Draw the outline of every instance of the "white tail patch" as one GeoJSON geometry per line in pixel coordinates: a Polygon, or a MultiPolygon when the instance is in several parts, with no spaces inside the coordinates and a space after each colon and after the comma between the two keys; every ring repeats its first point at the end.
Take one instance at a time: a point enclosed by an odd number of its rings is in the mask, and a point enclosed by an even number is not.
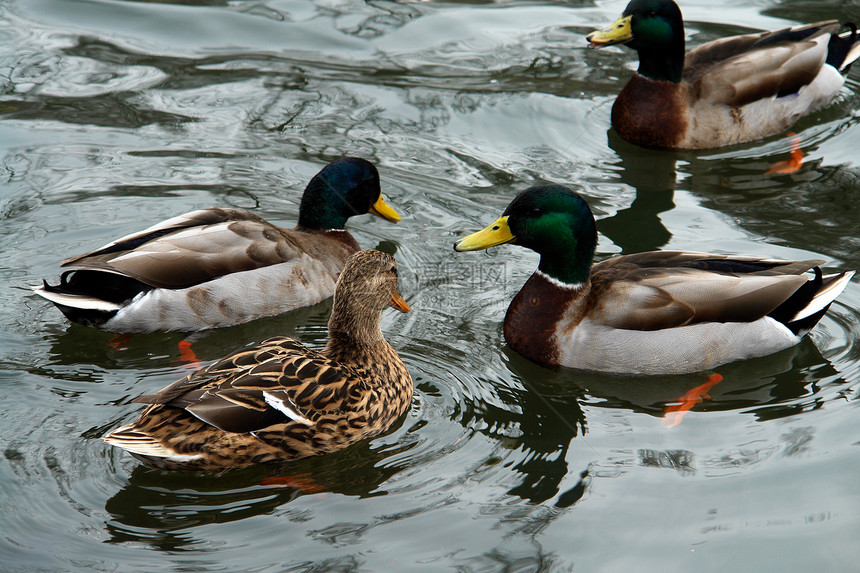
{"type": "Polygon", "coordinates": [[[201,454],[179,454],[172,450],[166,448],[152,437],[134,430],[129,426],[123,426],[103,437],[104,441],[109,444],[120,448],[132,453],[144,456],[162,458],[176,462],[186,462],[201,458],[201,454]]]}
{"type": "Polygon", "coordinates": [[[284,393],[283,394],[284,398],[282,399],[269,392],[263,392],[264,399],[267,404],[279,411],[289,418],[295,421],[307,424],[311,424],[312,422],[301,414],[298,408],[292,400],[284,393]]]}
{"type": "MultiPolygon", "coordinates": [[[[835,300],[842,292],[854,274],[854,271],[843,272],[841,277],[818,292],[809,303],[808,305],[799,311],[789,322],[797,321],[812,315],[820,311],[835,300]]],[[[839,275],[834,274],[821,277],[825,280],[839,275]]]]}
{"type": "MultiPolygon", "coordinates": [[[[860,57],[860,42],[856,42],[851,48],[845,58],[839,69],[841,71],[855,61],[860,57]]],[[[840,34],[840,38],[848,39],[851,35],[851,31],[840,34]]]]}
{"type": "Polygon", "coordinates": [[[94,310],[110,312],[123,308],[123,305],[106,301],[85,295],[79,295],[53,292],[46,290],[44,286],[31,287],[36,294],[54,303],[69,307],[85,310],[94,310]]]}

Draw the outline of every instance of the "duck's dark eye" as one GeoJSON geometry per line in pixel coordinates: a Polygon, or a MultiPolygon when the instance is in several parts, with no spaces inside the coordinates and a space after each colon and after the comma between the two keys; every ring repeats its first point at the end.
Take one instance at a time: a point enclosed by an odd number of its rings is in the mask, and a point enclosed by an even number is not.
{"type": "Polygon", "coordinates": [[[538,207],[534,207],[532,210],[532,214],[535,215],[541,215],[542,213],[542,209],[538,207]]]}

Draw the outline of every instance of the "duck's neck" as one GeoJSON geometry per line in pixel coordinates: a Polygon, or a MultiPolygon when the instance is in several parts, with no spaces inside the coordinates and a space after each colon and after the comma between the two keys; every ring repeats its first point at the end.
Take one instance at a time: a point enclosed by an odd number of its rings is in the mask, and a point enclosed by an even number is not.
{"type": "Polygon", "coordinates": [[[596,231],[592,223],[591,230],[576,233],[570,228],[559,228],[552,241],[543,241],[538,248],[533,247],[541,256],[538,269],[543,275],[564,285],[578,285],[587,282],[596,246],[596,231]]]}
{"type": "Polygon", "coordinates": [[[681,82],[683,73],[685,54],[685,43],[682,30],[679,35],[675,34],[669,44],[635,44],[631,46],[638,52],[639,58],[638,73],[646,78],[659,81],[668,81],[676,84],[681,82]]]}
{"type": "Polygon", "coordinates": [[[588,280],[591,263],[591,256],[586,260],[577,260],[577,256],[572,259],[564,257],[560,255],[550,256],[542,255],[539,263],[538,270],[544,277],[562,287],[571,288],[586,283],[588,280]]]}
{"type": "Polygon", "coordinates": [[[342,244],[347,248],[349,253],[353,253],[361,250],[360,246],[354,237],[347,230],[337,229],[323,230],[304,227],[298,223],[294,228],[295,231],[315,235],[321,235],[337,241],[342,244]]]}
{"type": "Polygon", "coordinates": [[[314,178],[306,189],[302,197],[299,213],[299,226],[309,229],[320,230],[344,229],[348,218],[358,213],[348,212],[348,206],[341,198],[333,196],[331,188],[323,184],[324,182],[314,178]]]}
{"type": "Polygon", "coordinates": [[[328,356],[334,357],[346,354],[353,355],[368,352],[377,347],[386,344],[381,328],[381,314],[378,310],[372,313],[365,312],[365,309],[352,309],[348,311],[339,307],[337,299],[328,325],[329,341],[324,352],[328,356]]]}

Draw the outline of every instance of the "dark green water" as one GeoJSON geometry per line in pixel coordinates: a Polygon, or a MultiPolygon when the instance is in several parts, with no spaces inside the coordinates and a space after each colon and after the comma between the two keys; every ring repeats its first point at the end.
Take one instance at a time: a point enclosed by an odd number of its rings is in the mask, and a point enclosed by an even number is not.
{"type": "MultiPolygon", "coordinates": [[[[644,379],[551,372],[523,360],[504,346],[500,326],[508,302],[536,266],[536,255],[515,246],[458,255],[451,250],[453,240],[494,220],[515,193],[536,182],[565,182],[586,196],[599,220],[598,257],[661,248],[828,260],[827,269],[860,269],[860,124],[860,71],[854,69],[838,102],[796,125],[809,159],[795,175],[764,175],[768,165],[789,155],[782,137],[721,152],[673,154],[648,152],[626,145],[607,133],[611,103],[635,65],[632,53],[618,49],[586,51],[584,34],[615,19],[627,2],[554,2],[214,1],[176,2],[0,0],[0,569],[7,571],[691,571],[855,571],[860,557],[860,402],[857,283],[852,283],[807,341],[777,355],[718,368],[724,379],[675,427],[664,425],[663,408],[711,374],[644,379]],[[396,250],[411,314],[385,313],[383,327],[416,378],[416,397],[407,418],[387,435],[337,454],[277,468],[256,468],[214,476],[150,470],[98,439],[106,430],[132,418],[140,407],[129,402],[188,373],[178,356],[179,334],[137,336],[115,348],[109,335],[71,324],[27,288],[59,274],[58,261],[182,212],[215,205],[247,208],[286,227],[294,224],[303,184],[327,161],[344,154],[364,156],[379,165],[385,194],[405,219],[396,226],[363,216],[349,225],[362,246],[396,250]],[[312,478],[316,491],[261,485],[263,479],[288,475],[312,478]]],[[[833,18],[860,20],[856,2],[684,1],[690,46],[724,35],[833,18]]],[[[203,362],[275,334],[291,334],[312,345],[323,344],[329,304],[202,336],[194,344],[203,362]]]]}

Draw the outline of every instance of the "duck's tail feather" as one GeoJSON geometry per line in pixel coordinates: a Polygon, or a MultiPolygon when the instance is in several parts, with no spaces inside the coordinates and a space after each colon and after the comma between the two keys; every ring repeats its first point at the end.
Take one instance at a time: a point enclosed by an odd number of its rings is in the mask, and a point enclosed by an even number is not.
{"type": "Polygon", "coordinates": [[[125,450],[139,458],[147,461],[155,465],[178,464],[187,463],[199,458],[201,454],[180,454],[166,447],[152,436],[146,433],[135,429],[133,425],[123,425],[101,438],[107,443],[125,450]],[[154,461],[159,459],[163,462],[154,461]]]}
{"type": "Polygon", "coordinates": [[[65,292],[45,283],[32,289],[35,293],[53,303],[70,321],[96,328],[102,328],[104,324],[113,318],[122,307],[121,305],[86,295],[65,292]]]}
{"type": "Polygon", "coordinates": [[[114,273],[86,269],[70,270],[62,274],[59,284],[51,285],[45,281],[40,285],[32,288],[35,293],[53,303],[69,320],[97,328],[101,327],[140,294],[152,290],[152,287],[133,278],[114,273]]]}
{"type": "Polygon", "coordinates": [[[88,269],[74,269],[63,273],[58,285],[48,285],[45,281],[42,286],[36,288],[60,295],[74,295],[69,301],[88,299],[112,303],[116,306],[125,305],[140,293],[149,291],[154,288],[132,277],[112,272],[88,269]]]}
{"type": "Polygon", "coordinates": [[[108,312],[115,312],[122,308],[122,305],[92,296],[80,293],[74,293],[65,291],[59,286],[53,286],[43,281],[42,285],[33,287],[33,291],[40,296],[59,306],[69,307],[75,309],[108,312]]]}
{"type": "Polygon", "coordinates": [[[853,22],[847,22],[843,26],[848,28],[848,31],[838,34],[832,35],[828,48],[828,54],[825,62],[838,70],[844,75],[848,73],[852,63],[860,57],[860,36],[858,36],[857,27],[853,22]]]}
{"type": "Polygon", "coordinates": [[[815,277],[808,281],[768,316],[782,323],[797,336],[802,336],[812,329],[824,315],[831,304],[842,292],[854,274],[854,270],[828,275],[823,275],[819,267],[814,267],[815,277]]]}

